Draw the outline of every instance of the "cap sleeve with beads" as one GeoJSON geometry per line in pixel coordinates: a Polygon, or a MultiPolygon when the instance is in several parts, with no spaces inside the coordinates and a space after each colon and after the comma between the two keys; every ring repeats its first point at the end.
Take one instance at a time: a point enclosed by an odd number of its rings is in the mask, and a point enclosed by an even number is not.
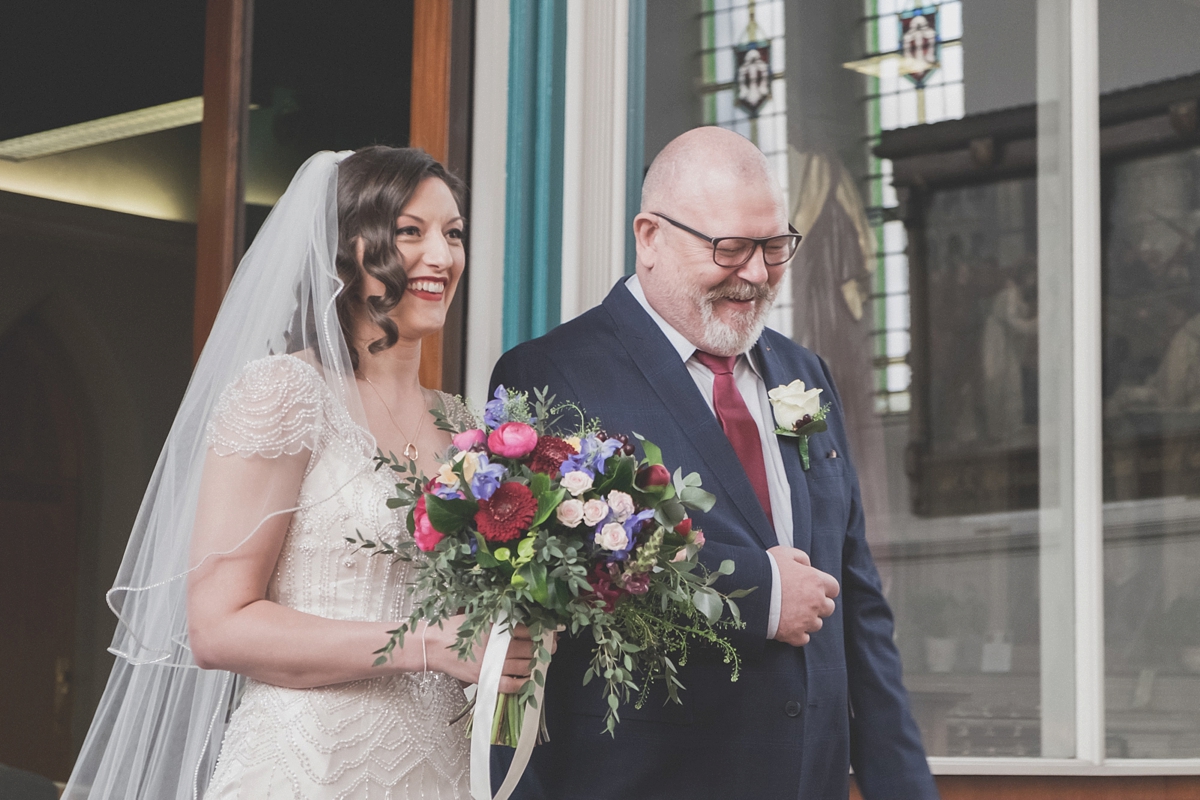
{"type": "Polygon", "coordinates": [[[208,445],[219,455],[259,456],[271,458],[316,450],[324,415],[326,387],[319,373],[309,364],[294,356],[280,355],[259,359],[248,364],[237,378],[224,391],[217,402],[207,428],[208,445]]]}

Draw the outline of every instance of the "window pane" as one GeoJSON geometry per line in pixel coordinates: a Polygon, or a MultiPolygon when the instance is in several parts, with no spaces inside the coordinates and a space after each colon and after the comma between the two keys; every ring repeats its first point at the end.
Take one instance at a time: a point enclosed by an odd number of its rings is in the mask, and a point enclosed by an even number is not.
{"type": "Polygon", "coordinates": [[[1200,757],[1200,256],[1196,241],[1200,223],[1200,150],[1193,136],[1200,58],[1195,42],[1200,30],[1200,6],[1153,0],[1133,4],[1104,0],[1099,4],[1101,101],[1102,197],[1105,602],[1108,748],[1110,755],[1135,758],[1200,757]],[[1117,116],[1119,106],[1133,110],[1117,116]]]}
{"type": "Polygon", "coordinates": [[[1069,176],[1053,170],[1070,162],[1069,142],[1055,137],[1066,121],[1037,112],[1037,103],[1064,113],[1062,56],[1069,31],[1055,16],[1066,0],[1012,5],[980,0],[826,2],[822,0],[666,0],[648,5],[647,79],[661,98],[669,82],[679,100],[647,104],[647,164],[671,137],[696,124],[718,124],[752,138],[780,170],[795,226],[804,236],[770,323],[829,361],[845,407],[871,543],[893,609],[908,688],[931,756],[1074,756],[1074,675],[1070,495],[1070,419],[1070,315],[1069,176]],[[757,107],[739,101],[739,48],[770,42],[771,96],[757,107]],[[691,83],[670,73],[666,63],[691,58],[691,83]]]}

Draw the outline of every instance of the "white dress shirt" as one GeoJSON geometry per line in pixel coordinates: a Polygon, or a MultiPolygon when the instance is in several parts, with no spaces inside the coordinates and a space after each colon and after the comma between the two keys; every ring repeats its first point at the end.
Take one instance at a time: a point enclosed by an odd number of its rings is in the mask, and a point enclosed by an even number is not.
{"type": "MultiPolygon", "coordinates": [[[[778,438],[774,433],[774,418],[764,379],[750,351],[737,356],[734,368],[735,383],[758,429],[764,458],[774,528],[779,544],[793,547],[793,524],[790,487],[781,454],[778,438]]],[[[681,358],[709,407],[713,409],[714,374],[694,356],[698,348],[674,328],[651,307],[635,274],[626,281],[626,287],[659,327],[681,358]]],[[[772,580],[767,637],[774,638],[780,621],[781,599],[780,574],[774,556],[767,552],[772,574],[772,580]]]]}

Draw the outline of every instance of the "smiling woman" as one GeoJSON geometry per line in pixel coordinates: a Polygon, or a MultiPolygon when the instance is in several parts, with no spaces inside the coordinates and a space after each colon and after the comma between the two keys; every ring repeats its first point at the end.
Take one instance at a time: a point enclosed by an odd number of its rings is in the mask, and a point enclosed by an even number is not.
{"type": "MultiPolygon", "coordinates": [[[[421,266],[432,240],[438,239],[446,254],[433,253],[433,260],[448,260],[458,266],[454,271],[449,264],[442,271],[452,271],[455,285],[464,265],[461,208],[464,202],[464,186],[438,163],[421,151],[378,146],[362,149],[342,166],[339,182],[338,219],[341,232],[337,261],[338,274],[347,286],[337,299],[339,321],[351,349],[351,359],[357,370],[362,356],[356,343],[361,339],[356,329],[362,319],[379,328],[384,336],[367,340],[366,350],[373,354],[395,345],[402,333],[390,313],[401,303],[408,283],[416,278],[443,283],[437,291],[439,302],[449,278],[421,266]],[[434,222],[446,224],[449,230],[435,229],[434,222]],[[413,216],[421,210],[426,216],[413,216]]],[[[436,323],[435,331],[444,323],[444,311],[436,323]]],[[[453,298],[453,285],[445,296],[447,302],[453,298]]]]}

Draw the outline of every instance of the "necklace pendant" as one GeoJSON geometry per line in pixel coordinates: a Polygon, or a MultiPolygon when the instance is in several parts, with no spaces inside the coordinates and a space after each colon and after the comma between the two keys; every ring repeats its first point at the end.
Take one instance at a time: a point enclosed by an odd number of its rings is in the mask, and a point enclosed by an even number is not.
{"type": "Polygon", "coordinates": [[[403,451],[403,456],[406,458],[414,461],[418,459],[419,455],[419,451],[415,444],[410,442],[405,447],[403,451]]]}

